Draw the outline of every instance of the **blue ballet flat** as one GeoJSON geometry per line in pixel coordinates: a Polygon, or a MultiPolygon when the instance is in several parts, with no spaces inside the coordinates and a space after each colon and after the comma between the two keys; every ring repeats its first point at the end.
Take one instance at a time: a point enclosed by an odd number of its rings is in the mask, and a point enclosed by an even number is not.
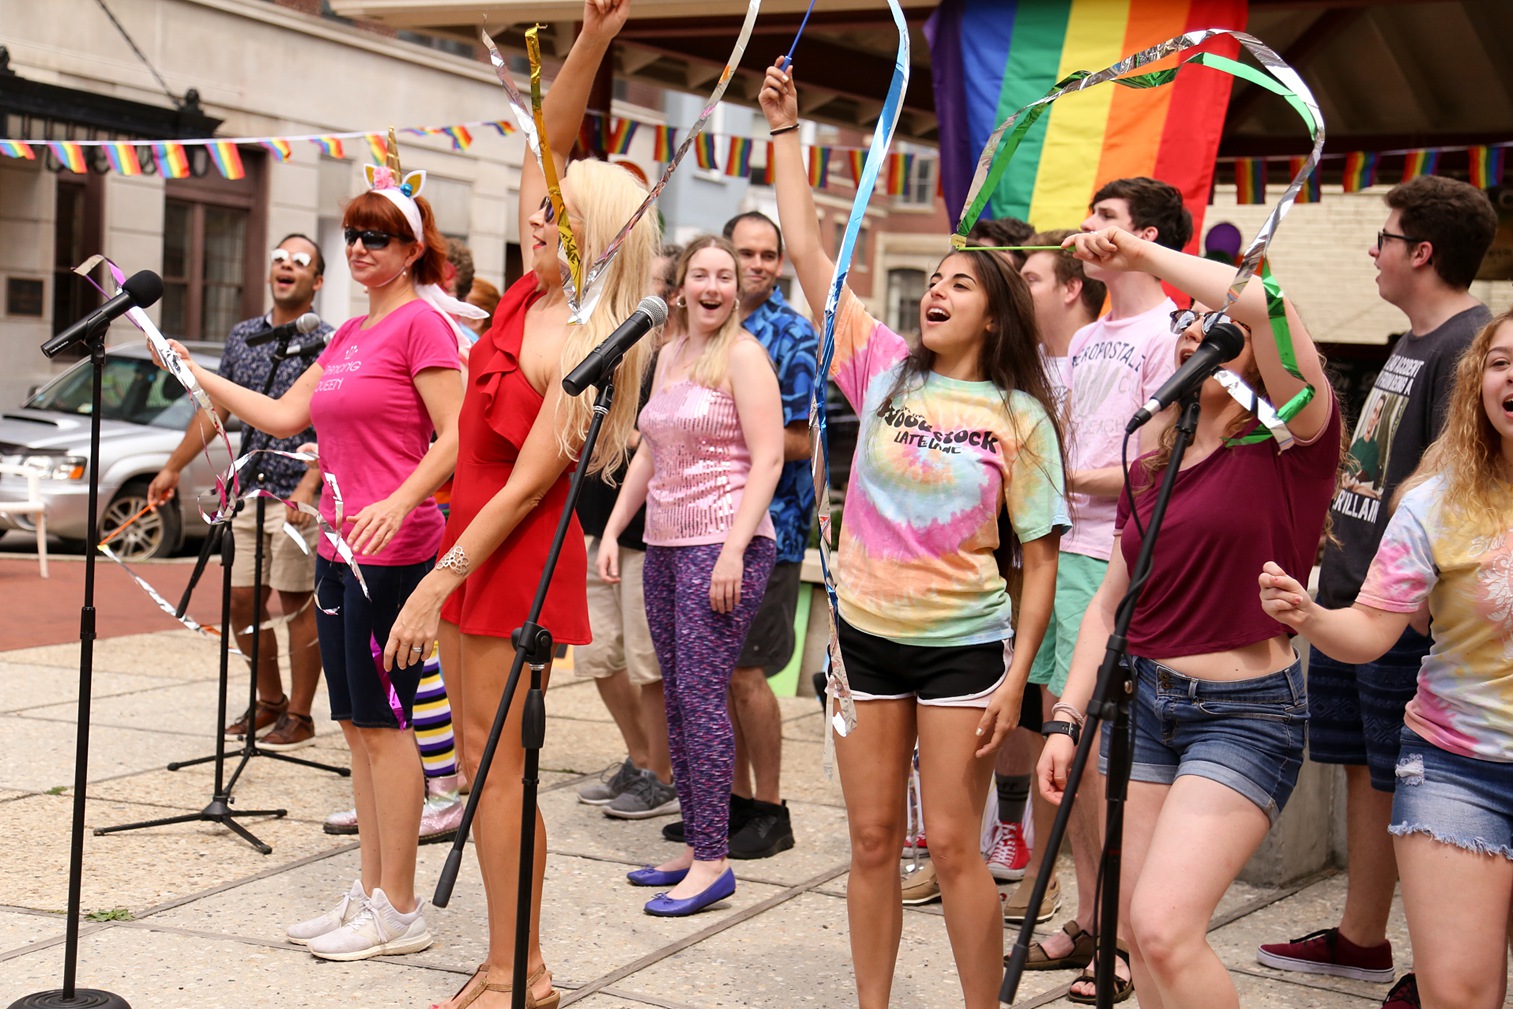
{"type": "Polygon", "coordinates": [[[687,868],[667,871],[660,870],[648,865],[641,868],[627,873],[627,878],[633,885],[649,887],[656,886],[674,886],[685,878],[689,870],[687,868]]]}
{"type": "Polygon", "coordinates": [[[728,869],[707,888],[693,897],[682,899],[672,899],[660,893],[644,906],[645,913],[655,916],[678,917],[691,915],[733,895],[736,887],[733,869],[728,869]]]}

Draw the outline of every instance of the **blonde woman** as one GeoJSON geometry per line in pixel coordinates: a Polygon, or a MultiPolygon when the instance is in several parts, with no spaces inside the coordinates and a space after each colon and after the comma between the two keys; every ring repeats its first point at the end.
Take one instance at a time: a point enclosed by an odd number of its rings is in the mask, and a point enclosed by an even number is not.
{"type": "Polygon", "coordinates": [[[607,583],[619,580],[617,538],[642,504],[646,503],[644,589],[648,618],[663,679],[673,777],[685,823],[686,847],[676,859],[628,874],[635,885],[670,887],[644,906],[649,915],[690,915],[735,893],[734,875],[727,865],[729,804],[734,766],[734,735],[726,704],[729,682],[776,557],[775,532],[768,510],[783,464],[782,410],[777,377],[766,351],[739,325],[739,265],[734,248],[723,237],[703,236],[689,243],[678,264],[674,321],[680,336],[662,350],[651,396],[639,417],[643,446],[635,455],[603,536],[597,560],[600,575],[607,583]]]}
{"type": "MultiPolygon", "coordinates": [[[[520,184],[521,242],[532,270],[505,293],[489,330],[471,350],[450,516],[437,567],[413,592],[388,639],[384,659],[402,667],[420,661],[438,635],[453,708],[458,749],[467,778],[473,778],[514,657],[510,636],[527,615],[566,496],[572,466],[586,465],[590,473],[615,470],[624,458],[649,347],[643,342],[627,353],[616,375],[619,392],[591,459],[577,459],[590,420],[593,397],[568,398],[561,389],[561,378],[633,311],[649,286],[660,235],[651,215],[631,230],[602,280],[602,294],[587,325],[571,325],[557,221],[542,173],[528,157],[520,184]]],[[[517,692],[472,826],[488,901],[489,959],[445,1006],[503,1007],[509,1003],[516,926],[530,928],[527,1006],[554,1009],[559,1002],[540,952],[539,911],[547,848],[544,821],[537,817],[531,922],[515,922],[522,751],[519,721],[526,691],[517,692]]],[[[647,191],[628,171],[589,159],[567,169],[561,193],[583,263],[593,262],[644,199],[647,191]]],[[[545,119],[550,148],[567,152],[582,120],[590,84],[607,48],[628,15],[629,0],[589,0],[584,6],[583,29],[546,99],[545,119]]],[[[588,643],[585,540],[573,521],[540,619],[560,644],[588,643]]]]}

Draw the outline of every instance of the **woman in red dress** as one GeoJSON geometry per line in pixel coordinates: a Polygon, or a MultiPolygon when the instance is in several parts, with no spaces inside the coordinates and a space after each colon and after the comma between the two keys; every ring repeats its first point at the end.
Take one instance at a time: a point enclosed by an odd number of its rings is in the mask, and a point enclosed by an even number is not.
{"type": "MultiPolygon", "coordinates": [[[[527,615],[566,496],[570,475],[591,419],[592,394],[570,399],[561,391],[561,378],[631,313],[651,286],[651,266],[660,240],[654,215],[647,215],[632,229],[600,281],[602,293],[587,325],[571,325],[558,250],[558,225],[541,171],[527,156],[520,185],[521,242],[532,270],[504,294],[489,331],[471,350],[467,388],[459,422],[460,442],[448,524],[438,565],[417,587],[392,628],[384,658],[401,665],[418,661],[438,635],[452,701],[458,752],[467,777],[473,778],[514,657],[510,636],[527,615]]],[[[519,745],[524,689],[516,693],[474,820],[473,832],[488,900],[489,959],[444,1007],[505,1007],[508,1003],[513,964],[523,748],[519,745]]],[[[566,171],[561,193],[585,268],[603,251],[646,196],[645,186],[623,169],[593,160],[574,162],[566,171]]],[[[586,0],[582,31],[546,99],[544,113],[550,150],[565,153],[576,137],[599,62],[628,14],[629,0],[586,0]]],[[[585,542],[573,519],[539,623],[561,644],[588,643],[585,542]]],[[[650,344],[643,341],[626,354],[616,374],[618,394],[588,466],[590,472],[615,471],[625,457],[650,344]]],[[[541,956],[539,937],[540,896],[547,849],[544,822],[537,814],[526,1006],[555,1009],[559,1000],[541,956]]]]}

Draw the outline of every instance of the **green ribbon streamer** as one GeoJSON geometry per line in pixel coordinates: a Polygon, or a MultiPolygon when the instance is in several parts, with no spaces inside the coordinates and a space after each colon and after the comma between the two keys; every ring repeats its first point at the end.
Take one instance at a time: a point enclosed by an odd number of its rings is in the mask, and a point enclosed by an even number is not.
{"type": "MultiPolygon", "coordinates": [[[[1270,270],[1269,261],[1263,260],[1259,271],[1266,295],[1268,320],[1284,369],[1296,379],[1304,380],[1298,365],[1289,325],[1286,318],[1283,290],[1270,270]]],[[[1303,388],[1286,403],[1276,410],[1277,416],[1285,425],[1314,399],[1316,391],[1310,383],[1303,388]]],[[[1242,436],[1226,440],[1226,445],[1231,446],[1259,443],[1272,436],[1264,425],[1258,423],[1250,432],[1242,436]]]]}

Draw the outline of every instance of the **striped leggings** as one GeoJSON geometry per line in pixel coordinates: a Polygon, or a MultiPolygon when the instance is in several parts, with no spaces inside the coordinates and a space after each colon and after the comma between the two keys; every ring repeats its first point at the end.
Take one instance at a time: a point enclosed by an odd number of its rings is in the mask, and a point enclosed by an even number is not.
{"type": "Polygon", "coordinates": [[[643,576],[648,621],[663,678],[672,768],[685,825],[686,838],[699,861],[717,861],[727,855],[730,788],[733,782],[734,734],[727,708],[727,690],[747,633],[761,601],[776,556],[774,540],[755,536],[745,552],[740,603],[727,615],[712,610],[709,597],[712,569],[723,545],[715,544],[680,547],[647,547],[643,576]]]}

